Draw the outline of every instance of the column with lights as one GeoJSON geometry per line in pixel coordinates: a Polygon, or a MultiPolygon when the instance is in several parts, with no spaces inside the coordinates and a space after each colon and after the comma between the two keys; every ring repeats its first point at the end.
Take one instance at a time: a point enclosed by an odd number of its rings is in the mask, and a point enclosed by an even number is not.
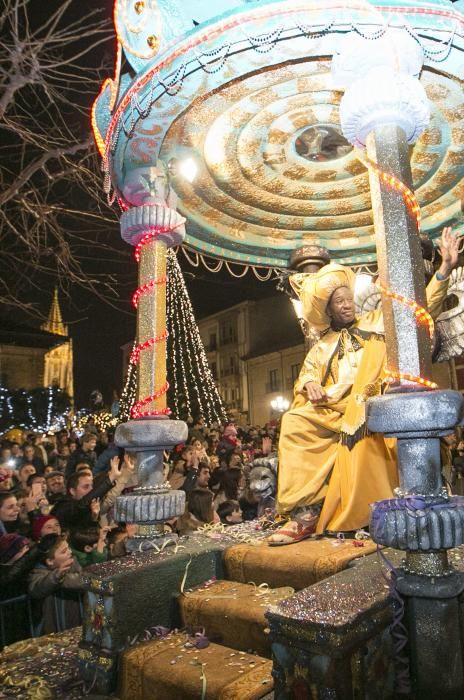
{"type": "Polygon", "coordinates": [[[163,452],[184,441],[188,435],[185,422],[170,419],[166,401],[168,386],[166,376],[166,258],[168,248],[180,244],[185,236],[184,219],[178,214],[170,188],[167,170],[160,161],[156,167],[138,168],[129,172],[124,185],[123,194],[127,209],[121,216],[121,230],[123,239],[135,248],[135,258],[139,265],[139,285],[133,296],[133,303],[137,311],[137,342],[132,351],[131,363],[138,365],[137,400],[132,409],[132,420],[118,426],[115,436],[115,443],[137,454],[138,486],[131,494],[118,497],[115,510],[115,520],[137,524],[137,536],[128,541],[131,550],[142,550],[167,541],[163,534],[163,522],[183,514],[185,507],[185,492],[171,490],[163,475],[163,452]]]}
{"type": "Polygon", "coordinates": [[[368,430],[397,438],[400,487],[395,498],[374,504],[371,517],[371,535],[377,543],[406,551],[406,558],[397,581],[398,590],[405,597],[409,639],[408,646],[414,697],[462,697],[464,692],[464,662],[460,628],[464,622],[460,612],[459,597],[464,590],[464,576],[448,566],[447,550],[464,543],[464,508],[459,500],[449,496],[442,485],[439,438],[452,432],[462,417],[463,402],[459,392],[437,390],[431,379],[431,339],[433,322],[426,309],[424,274],[419,233],[420,209],[413,192],[408,145],[415,142],[429,122],[429,104],[419,78],[423,60],[422,48],[403,28],[390,28],[371,41],[351,31],[333,62],[333,76],[336,84],[346,90],[340,105],[340,118],[344,134],[353,145],[367,150],[358,154],[369,170],[387,350],[387,376],[391,391],[366,403],[368,430]]]}

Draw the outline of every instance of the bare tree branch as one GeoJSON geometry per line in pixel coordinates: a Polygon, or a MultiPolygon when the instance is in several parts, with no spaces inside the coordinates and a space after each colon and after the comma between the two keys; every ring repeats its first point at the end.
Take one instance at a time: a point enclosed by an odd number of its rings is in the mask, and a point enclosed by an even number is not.
{"type": "Polygon", "coordinates": [[[0,250],[2,273],[0,284],[0,304],[3,308],[12,307],[38,315],[38,303],[29,301],[25,293],[35,297],[46,286],[58,284],[66,291],[77,285],[91,291],[101,300],[125,311],[125,305],[119,301],[118,288],[129,283],[129,254],[119,242],[115,212],[108,207],[102,193],[100,165],[90,131],[89,107],[111,67],[103,62],[104,52],[112,52],[113,30],[102,8],[83,12],[70,0],[50,0],[40,3],[29,0],[4,0],[0,13],[0,171],[0,250]]]}

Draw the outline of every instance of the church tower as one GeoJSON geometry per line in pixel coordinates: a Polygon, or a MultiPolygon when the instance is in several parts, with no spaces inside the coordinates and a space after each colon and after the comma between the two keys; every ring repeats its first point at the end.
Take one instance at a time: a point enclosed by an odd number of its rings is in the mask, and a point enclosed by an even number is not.
{"type": "Polygon", "coordinates": [[[72,340],[68,335],[68,326],[63,321],[58,295],[58,289],[55,288],[52,302],[47,321],[41,325],[41,329],[54,335],[63,337],[63,342],[50,349],[45,355],[44,370],[44,386],[56,385],[67,392],[72,399],[73,395],[73,355],[72,340]]]}

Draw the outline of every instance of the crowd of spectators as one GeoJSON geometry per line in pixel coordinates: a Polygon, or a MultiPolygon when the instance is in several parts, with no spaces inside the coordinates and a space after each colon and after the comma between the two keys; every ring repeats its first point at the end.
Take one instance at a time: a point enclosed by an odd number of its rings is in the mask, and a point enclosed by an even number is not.
{"type": "MultiPolygon", "coordinates": [[[[64,429],[52,435],[27,434],[19,441],[2,440],[0,457],[0,602],[27,594],[33,603],[35,632],[45,634],[78,624],[82,614],[81,593],[85,587],[84,568],[126,554],[125,541],[136,534],[136,527],[113,521],[113,507],[117,496],[136,485],[135,457],[114,446],[112,435],[93,427],[78,438],[74,433],[64,429]]],[[[186,510],[183,516],[165,526],[180,535],[189,534],[203,526],[222,522],[225,527],[260,515],[260,501],[249,487],[249,474],[253,460],[274,450],[278,438],[275,426],[267,425],[265,429],[214,424],[208,428],[202,418],[189,422],[189,440],[165,456],[165,476],[172,487],[186,491],[186,510]]]]}

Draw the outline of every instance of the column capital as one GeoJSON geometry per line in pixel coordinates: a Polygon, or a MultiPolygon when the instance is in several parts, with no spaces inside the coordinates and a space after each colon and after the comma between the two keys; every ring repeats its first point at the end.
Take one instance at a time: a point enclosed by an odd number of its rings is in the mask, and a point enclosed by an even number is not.
{"type": "Polygon", "coordinates": [[[179,214],[176,210],[169,207],[165,204],[145,204],[140,206],[132,207],[122,214],[120,221],[122,238],[132,246],[136,246],[146,234],[152,231],[158,231],[157,240],[162,241],[168,248],[182,244],[185,237],[185,223],[186,219],[179,214]]]}

